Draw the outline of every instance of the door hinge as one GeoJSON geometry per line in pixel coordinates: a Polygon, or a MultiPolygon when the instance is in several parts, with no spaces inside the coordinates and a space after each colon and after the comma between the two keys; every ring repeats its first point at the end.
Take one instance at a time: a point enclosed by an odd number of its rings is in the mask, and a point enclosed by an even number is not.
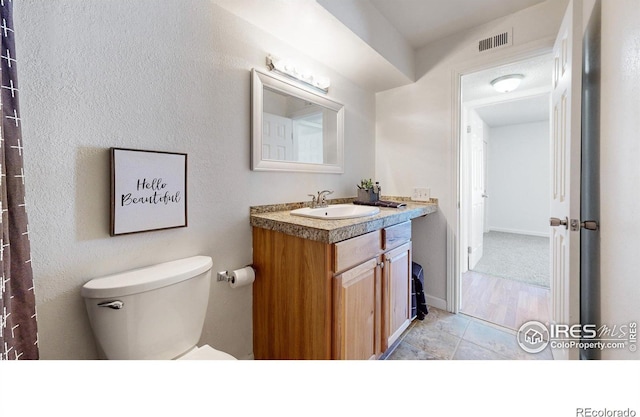
{"type": "Polygon", "coordinates": [[[468,246],[468,254],[471,254],[472,252],[472,247],[470,246],[468,246]]]}
{"type": "Polygon", "coordinates": [[[469,124],[467,127],[467,133],[471,133],[471,127],[469,124]]]}

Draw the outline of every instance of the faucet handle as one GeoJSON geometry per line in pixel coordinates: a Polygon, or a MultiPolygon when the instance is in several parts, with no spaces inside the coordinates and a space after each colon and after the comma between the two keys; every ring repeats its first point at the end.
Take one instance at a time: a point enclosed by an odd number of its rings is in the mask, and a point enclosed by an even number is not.
{"type": "Polygon", "coordinates": [[[311,208],[315,208],[316,204],[318,200],[316,200],[316,196],[312,194],[308,194],[308,196],[312,197],[311,206],[311,208]]]}

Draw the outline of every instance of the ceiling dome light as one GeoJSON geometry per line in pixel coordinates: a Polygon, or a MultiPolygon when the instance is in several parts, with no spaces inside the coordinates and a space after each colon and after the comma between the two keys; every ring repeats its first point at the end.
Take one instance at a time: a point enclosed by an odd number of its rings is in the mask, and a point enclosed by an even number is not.
{"type": "Polygon", "coordinates": [[[499,77],[491,81],[491,85],[493,86],[496,91],[500,92],[505,93],[513,91],[518,88],[524,76],[520,74],[512,74],[499,77]]]}

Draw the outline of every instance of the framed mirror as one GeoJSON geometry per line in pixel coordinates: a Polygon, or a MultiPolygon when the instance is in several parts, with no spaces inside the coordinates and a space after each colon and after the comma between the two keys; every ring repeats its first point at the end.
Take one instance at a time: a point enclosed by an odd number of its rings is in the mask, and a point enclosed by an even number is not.
{"type": "Polygon", "coordinates": [[[282,76],[253,69],[251,75],[252,113],[252,142],[251,169],[258,171],[285,171],[339,173],[344,173],[344,106],[311,90],[298,85],[282,76]]]}

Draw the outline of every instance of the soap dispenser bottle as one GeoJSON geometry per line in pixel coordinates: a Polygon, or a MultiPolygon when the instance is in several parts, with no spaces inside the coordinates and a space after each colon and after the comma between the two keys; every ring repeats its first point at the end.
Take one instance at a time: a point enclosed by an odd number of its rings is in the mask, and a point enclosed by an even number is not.
{"type": "Polygon", "coordinates": [[[380,187],[379,182],[376,181],[375,185],[373,187],[373,193],[376,194],[380,194],[381,190],[381,185],[380,187]]]}

